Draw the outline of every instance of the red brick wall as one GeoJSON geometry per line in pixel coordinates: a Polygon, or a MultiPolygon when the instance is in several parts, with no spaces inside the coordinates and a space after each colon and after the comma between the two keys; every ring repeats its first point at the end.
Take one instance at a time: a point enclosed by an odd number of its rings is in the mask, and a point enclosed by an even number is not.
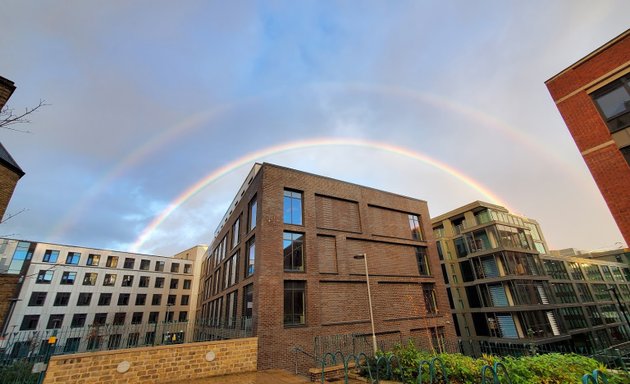
{"type": "Polygon", "coordinates": [[[630,31],[626,31],[625,35],[616,42],[570,69],[549,80],[546,84],[580,152],[590,151],[583,157],[607,204],[626,242],[630,245],[630,168],[615,144],[605,144],[613,139],[609,130],[588,93],[582,87],[591,87],[593,82],[599,79],[603,86],[606,81],[603,77],[613,76],[624,68],[630,67],[630,31]],[[601,144],[603,148],[593,149],[601,144]]]}
{"type": "Polygon", "coordinates": [[[11,298],[16,298],[18,294],[17,289],[18,283],[20,276],[18,275],[0,274],[0,330],[3,329],[6,316],[8,316],[10,308],[11,298]]]}

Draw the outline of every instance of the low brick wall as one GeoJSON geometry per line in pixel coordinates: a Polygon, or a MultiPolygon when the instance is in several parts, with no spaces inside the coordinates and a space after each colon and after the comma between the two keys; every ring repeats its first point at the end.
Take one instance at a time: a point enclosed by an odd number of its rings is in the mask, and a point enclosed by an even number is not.
{"type": "Polygon", "coordinates": [[[151,347],[56,356],[51,358],[44,383],[159,383],[182,382],[186,380],[203,378],[228,374],[256,371],[258,338],[245,338],[240,339],[151,347]],[[214,359],[207,361],[214,355],[214,359]]]}

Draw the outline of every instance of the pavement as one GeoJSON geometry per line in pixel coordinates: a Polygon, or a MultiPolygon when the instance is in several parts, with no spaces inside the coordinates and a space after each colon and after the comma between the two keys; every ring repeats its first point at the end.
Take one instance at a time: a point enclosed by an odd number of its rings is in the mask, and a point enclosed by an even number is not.
{"type": "MultiPolygon", "coordinates": [[[[194,380],[187,380],[179,382],[174,382],[170,384],[299,384],[310,383],[306,377],[296,375],[284,370],[268,370],[262,371],[222,376],[217,376],[209,378],[194,380]]],[[[365,381],[360,381],[350,380],[349,383],[358,383],[365,384],[365,381]]],[[[343,380],[333,381],[334,384],[343,383],[343,380]]]]}

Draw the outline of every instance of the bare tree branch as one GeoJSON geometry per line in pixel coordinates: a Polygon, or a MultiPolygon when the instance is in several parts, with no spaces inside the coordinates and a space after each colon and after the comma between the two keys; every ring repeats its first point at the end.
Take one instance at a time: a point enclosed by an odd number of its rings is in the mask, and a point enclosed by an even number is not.
{"type": "Polygon", "coordinates": [[[18,124],[30,123],[29,116],[40,108],[47,105],[44,100],[40,100],[38,104],[34,107],[30,108],[25,108],[25,112],[16,114],[14,111],[14,109],[6,107],[0,111],[0,128],[26,133],[30,133],[30,131],[18,129],[11,127],[11,125],[18,124]]]}
{"type": "Polygon", "coordinates": [[[6,216],[0,223],[1,224],[5,223],[12,218],[28,210],[25,208],[24,208],[19,211],[15,213],[7,215],[6,216]]]}

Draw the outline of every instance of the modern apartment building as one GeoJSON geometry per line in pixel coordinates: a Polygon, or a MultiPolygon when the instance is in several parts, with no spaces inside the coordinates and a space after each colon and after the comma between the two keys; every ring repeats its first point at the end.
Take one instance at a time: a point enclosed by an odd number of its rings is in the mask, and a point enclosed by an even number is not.
{"type": "Polygon", "coordinates": [[[622,300],[630,300],[630,286],[630,268],[622,263],[555,255],[550,255],[540,225],[534,220],[512,214],[504,207],[477,201],[432,219],[433,228],[457,334],[461,338],[463,351],[477,353],[487,345],[490,350],[507,346],[514,348],[529,348],[535,344],[550,349],[587,351],[595,346],[607,346],[627,339],[622,314],[624,309],[615,302],[610,290],[614,286],[622,300]]]}
{"type": "Polygon", "coordinates": [[[570,132],[605,200],[626,242],[630,246],[630,169],[630,28],[580,60],[546,81],[547,87],[570,132]]]}
{"type": "MultiPolygon", "coordinates": [[[[199,276],[201,259],[207,247],[197,246],[182,252],[173,257],[166,257],[46,243],[8,239],[0,239],[0,259],[8,260],[8,273],[20,275],[19,294],[12,302],[2,333],[6,344],[12,339],[20,342],[2,346],[11,349],[11,354],[19,357],[34,346],[45,345],[52,334],[61,335],[56,345],[67,353],[106,348],[119,348],[122,342],[127,346],[156,343],[155,338],[166,332],[164,326],[158,329],[157,324],[187,322],[196,309],[197,297],[196,282],[199,276]],[[80,330],[91,326],[107,328],[107,332],[99,335],[98,342],[88,339],[80,330]],[[144,331],[141,335],[133,331],[133,325],[144,331]],[[144,324],[156,324],[156,327],[140,327],[144,324]],[[72,330],[76,330],[76,335],[72,336],[72,330]]],[[[192,329],[169,330],[179,340],[191,334],[192,329]]]]}
{"type": "Polygon", "coordinates": [[[299,361],[300,357],[313,353],[316,343],[347,335],[364,335],[366,353],[372,351],[372,326],[370,318],[370,291],[374,321],[374,331],[379,345],[388,340],[404,341],[408,337],[438,347],[455,337],[430,225],[427,202],[300,171],[265,163],[254,165],[218,228],[203,265],[198,322],[210,324],[217,321],[228,326],[250,328],[252,334],[259,338],[259,368],[294,368],[303,364],[314,364],[313,360],[299,361]],[[365,283],[369,271],[369,286],[365,283]]]}

